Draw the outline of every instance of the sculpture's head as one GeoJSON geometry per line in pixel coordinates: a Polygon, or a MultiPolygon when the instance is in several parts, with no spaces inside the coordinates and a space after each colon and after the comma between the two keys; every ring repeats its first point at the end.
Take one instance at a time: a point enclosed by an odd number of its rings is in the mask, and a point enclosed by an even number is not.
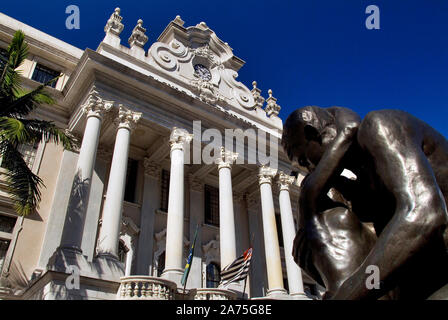
{"type": "Polygon", "coordinates": [[[282,145],[290,160],[301,169],[311,173],[315,168],[325,152],[327,141],[323,137],[323,132],[327,130],[334,122],[333,116],[326,110],[322,108],[314,106],[308,106],[294,111],[287,119],[284,126],[282,141],[282,145]]]}

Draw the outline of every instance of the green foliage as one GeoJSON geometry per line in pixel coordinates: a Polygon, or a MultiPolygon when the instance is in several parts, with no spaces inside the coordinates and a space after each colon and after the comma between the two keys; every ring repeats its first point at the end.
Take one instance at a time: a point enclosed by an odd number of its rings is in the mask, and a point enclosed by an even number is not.
{"type": "Polygon", "coordinates": [[[14,203],[17,213],[21,215],[27,215],[34,212],[41,199],[40,188],[44,186],[43,181],[29,169],[18,148],[21,144],[33,145],[43,140],[62,144],[65,149],[72,150],[75,142],[71,136],[51,122],[30,118],[33,111],[43,104],[51,105],[56,102],[46,90],[47,85],[58,79],[56,78],[30,91],[22,90],[20,72],[16,70],[26,60],[28,53],[28,46],[25,40],[25,34],[17,30],[4,56],[0,54],[0,155],[3,169],[2,174],[8,183],[8,190],[14,203]]]}

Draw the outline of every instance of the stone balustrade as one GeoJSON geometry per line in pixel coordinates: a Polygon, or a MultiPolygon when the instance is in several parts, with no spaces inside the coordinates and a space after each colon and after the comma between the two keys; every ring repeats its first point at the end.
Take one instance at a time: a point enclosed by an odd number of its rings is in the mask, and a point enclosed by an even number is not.
{"type": "Polygon", "coordinates": [[[121,284],[117,294],[117,300],[174,300],[177,287],[174,282],[160,278],[145,276],[133,276],[129,277],[125,277],[121,278],[121,284]]]}
{"type": "Polygon", "coordinates": [[[228,290],[222,289],[214,289],[206,288],[208,289],[203,288],[205,289],[197,289],[191,290],[190,295],[190,297],[194,300],[235,300],[237,299],[237,295],[233,292],[228,290]]]}

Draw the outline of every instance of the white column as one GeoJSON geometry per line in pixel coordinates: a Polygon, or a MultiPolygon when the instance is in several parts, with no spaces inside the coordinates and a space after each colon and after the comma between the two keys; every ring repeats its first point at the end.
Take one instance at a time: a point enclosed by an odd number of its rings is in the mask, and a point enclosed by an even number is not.
{"type": "Polygon", "coordinates": [[[171,165],[168,209],[167,224],[165,269],[162,276],[164,278],[174,282],[181,287],[181,279],[183,274],[185,263],[183,259],[184,213],[184,152],[189,143],[192,139],[192,135],[188,134],[185,130],[174,128],[171,134],[170,140],[171,150],[171,165]]]}
{"type": "Polygon", "coordinates": [[[287,175],[282,172],[280,172],[278,179],[278,184],[280,188],[279,200],[284,247],[289,290],[290,296],[305,297],[303,285],[302,274],[300,267],[295,262],[292,253],[293,244],[296,234],[296,230],[292,211],[289,186],[295,182],[295,178],[287,175]]]}
{"type": "Polygon", "coordinates": [[[135,127],[143,114],[137,113],[127,109],[120,105],[117,121],[118,127],[109,178],[106,199],[103,211],[101,231],[100,232],[98,248],[98,255],[103,256],[109,256],[115,258],[118,256],[118,245],[121,226],[123,204],[126,180],[127,167],[129,151],[131,132],[135,127]]]}
{"type": "Polygon", "coordinates": [[[283,283],[283,278],[280,251],[275,215],[272,190],[272,179],[276,176],[277,170],[264,166],[260,168],[259,178],[262,209],[262,214],[265,250],[266,262],[266,267],[268,279],[268,296],[275,295],[286,294],[283,283]]]}
{"type": "Polygon", "coordinates": [[[94,88],[90,93],[87,103],[83,108],[83,112],[87,115],[87,120],[75,173],[73,184],[67,209],[67,213],[61,240],[61,248],[75,250],[82,253],[81,247],[84,225],[89,198],[92,179],[101,128],[102,120],[105,113],[111,110],[113,106],[113,102],[105,101],[99,97],[98,93],[94,88]]]}
{"type": "Polygon", "coordinates": [[[236,242],[235,223],[233,201],[233,195],[231,173],[231,165],[235,162],[238,157],[238,154],[227,151],[222,147],[220,157],[215,161],[218,165],[219,175],[219,204],[220,226],[220,244],[221,270],[236,260],[236,242]]]}

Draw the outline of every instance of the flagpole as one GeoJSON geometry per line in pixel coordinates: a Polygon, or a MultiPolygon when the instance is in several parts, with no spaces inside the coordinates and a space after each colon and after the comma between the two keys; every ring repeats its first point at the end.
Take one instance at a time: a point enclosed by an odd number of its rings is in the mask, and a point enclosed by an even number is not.
{"type": "Polygon", "coordinates": [[[191,267],[193,259],[194,250],[198,232],[199,226],[199,224],[197,224],[193,242],[192,246],[190,250],[189,258],[188,258],[186,267],[185,268],[181,283],[182,282],[184,283],[183,292],[184,297],[186,293],[186,287],[188,279],[189,274],[191,267]]]}
{"type": "MultiPolygon", "coordinates": [[[[245,294],[247,283],[248,276],[246,276],[244,283],[244,287],[242,295],[242,300],[246,300],[243,298],[245,298],[245,294]]],[[[249,242],[250,248],[253,248],[254,234],[253,232],[250,239],[250,244],[249,242]]]]}
{"type": "Polygon", "coordinates": [[[242,294],[242,300],[245,300],[245,294],[247,282],[247,278],[246,276],[244,283],[244,288],[242,294]]]}

